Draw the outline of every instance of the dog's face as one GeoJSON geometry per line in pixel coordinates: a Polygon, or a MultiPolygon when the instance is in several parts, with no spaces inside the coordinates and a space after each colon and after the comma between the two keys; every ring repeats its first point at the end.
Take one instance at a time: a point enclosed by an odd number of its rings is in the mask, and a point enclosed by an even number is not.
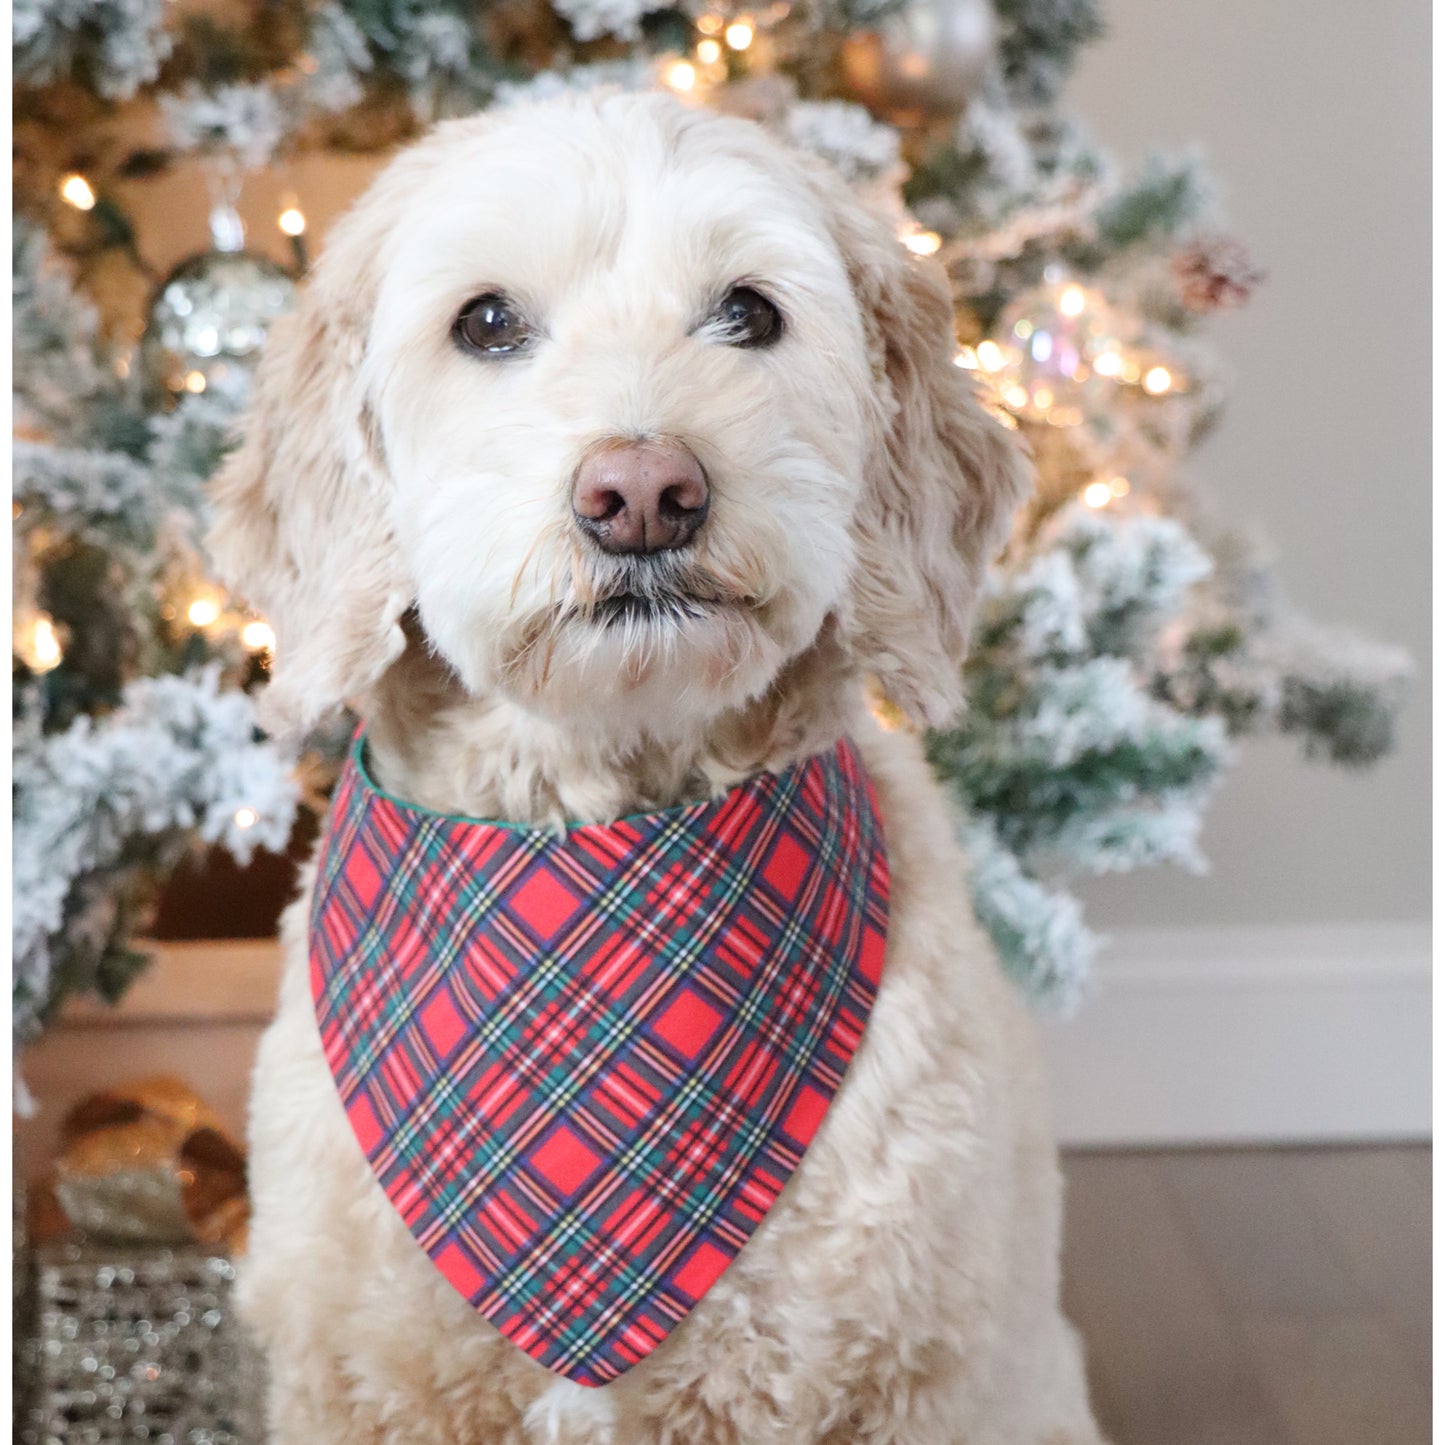
{"type": "Polygon", "coordinates": [[[536,106],[447,126],[395,162],[333,235],[298,316],[275,336],[259,375],[246,442],[218,481],[214,549],[233,580],[272,616],[280,641],[275,692],[304,720],[376,680],[400,650],[399,616],[414,605],[429,640],[468,688],[628,738],[692,726],[755,697],[833,621],[858,660],[922,720],[935,720],[954,698],[969,601],[1024,470],[1006,434],[979,411],[955,367],[946,296],[836,181],[747,124],[687,110],[662,96],[536,106]]]}
{"type": "Polygon", "coordinates": [[[738,153],[732,127],[659,125],[656,107],[629,106],[607,119],[592,108],[503,116],[458,148],[454,164],[427,178],[396,225],[371,324],[366,367],[393,489],[394,524],[426,632],[473,692],[500,689],[552,713],[622,711],[640,718],[708,713],[757,693],[841,602],[855,559],[849,525],[860,494],[864,406],[872,384],[862,325],[842,260],[807,195],[782,172],[738,153]]]}

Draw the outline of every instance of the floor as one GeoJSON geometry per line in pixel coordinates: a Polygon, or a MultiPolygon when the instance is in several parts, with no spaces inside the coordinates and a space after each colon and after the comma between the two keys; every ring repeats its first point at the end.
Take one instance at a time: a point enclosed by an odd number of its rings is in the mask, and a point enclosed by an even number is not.
{"type": "Polygon", "coordinates": [[[1422,1445],[1430,1439],[1431,1151],[1425,1146],[1075,1154],[1066,1155],[1065,1305],[1085,1338],[1098,1420],[1115,1445],[1422,1445]]]}

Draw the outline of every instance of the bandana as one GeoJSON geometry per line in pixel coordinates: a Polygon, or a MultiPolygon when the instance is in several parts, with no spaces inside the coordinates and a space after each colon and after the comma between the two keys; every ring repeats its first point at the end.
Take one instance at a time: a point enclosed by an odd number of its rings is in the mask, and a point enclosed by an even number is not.
{"type": "Polygon", "coordinates": [[[388,796],[368,776],[360,737],[340,780],[320,858],[311,919],[310,980],[322,1043],[350,1125],[376,1177],[430,1261],[476,1310],[536,1361],[584,1386],[604,1385],[648,1354],[697,1303],[741,1250],[800,1163],[862,1038],[885,958],[889,872],[875,795],[851,741],[776,774],[758,774],[715,800],[558,833],[438,814],[388,796]]]}

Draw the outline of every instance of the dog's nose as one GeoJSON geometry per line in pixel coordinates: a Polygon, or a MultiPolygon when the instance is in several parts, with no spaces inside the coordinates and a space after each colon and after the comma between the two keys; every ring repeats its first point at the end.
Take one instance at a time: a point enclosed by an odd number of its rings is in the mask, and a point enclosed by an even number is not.
{"type": "Polygon", "coordinates": [[[693,537],[707,516],[710,494],[704,471],[692,451],[678,440],[660,439],[641,441],[621,441],[595,447],[583,461],[573,488],[573,507],[579,526],[604,550],[613,554],[662,552],[682,547],[693,537]]]}

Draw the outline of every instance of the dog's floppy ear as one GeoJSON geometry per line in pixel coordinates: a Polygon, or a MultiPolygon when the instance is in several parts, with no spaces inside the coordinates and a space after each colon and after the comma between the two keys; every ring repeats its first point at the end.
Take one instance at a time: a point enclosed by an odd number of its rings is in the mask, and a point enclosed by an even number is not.
{"type": "Polygon", "coordinates": [[[854,654],[892,700],[920,727],[949,722],[961,705],[961,667],[968,645],[973,606],[984,572],[1004,540],[1013,511],[1032,485],[1032,471],[1016,435],[981,409],[967,374],[955,365],[956,346],[951,299],[941,266],[913,258],[884,219],[870,212],[830,176],[825,211],[858,300],[873,364],[875,393],[864,489],[854,523],[859,562],[842,622],[854,654]]]}
{"type": "Polygon", "coordinates": [[[412,587],[401,562],[389,519],[389,475],[362,386],[361,369],[390,223],[400,211],[410,171],[403,156],[335,227],[293,313],[275,325],[253,381],[240,442],[210,485],[215,517],[206,541],[221,578],[268,618],[277,637],[272,679],[260,704],[263,722],[278,734],[298,733],[375,681],[404,648],[400,619],[412,600],[412,587]]]}

